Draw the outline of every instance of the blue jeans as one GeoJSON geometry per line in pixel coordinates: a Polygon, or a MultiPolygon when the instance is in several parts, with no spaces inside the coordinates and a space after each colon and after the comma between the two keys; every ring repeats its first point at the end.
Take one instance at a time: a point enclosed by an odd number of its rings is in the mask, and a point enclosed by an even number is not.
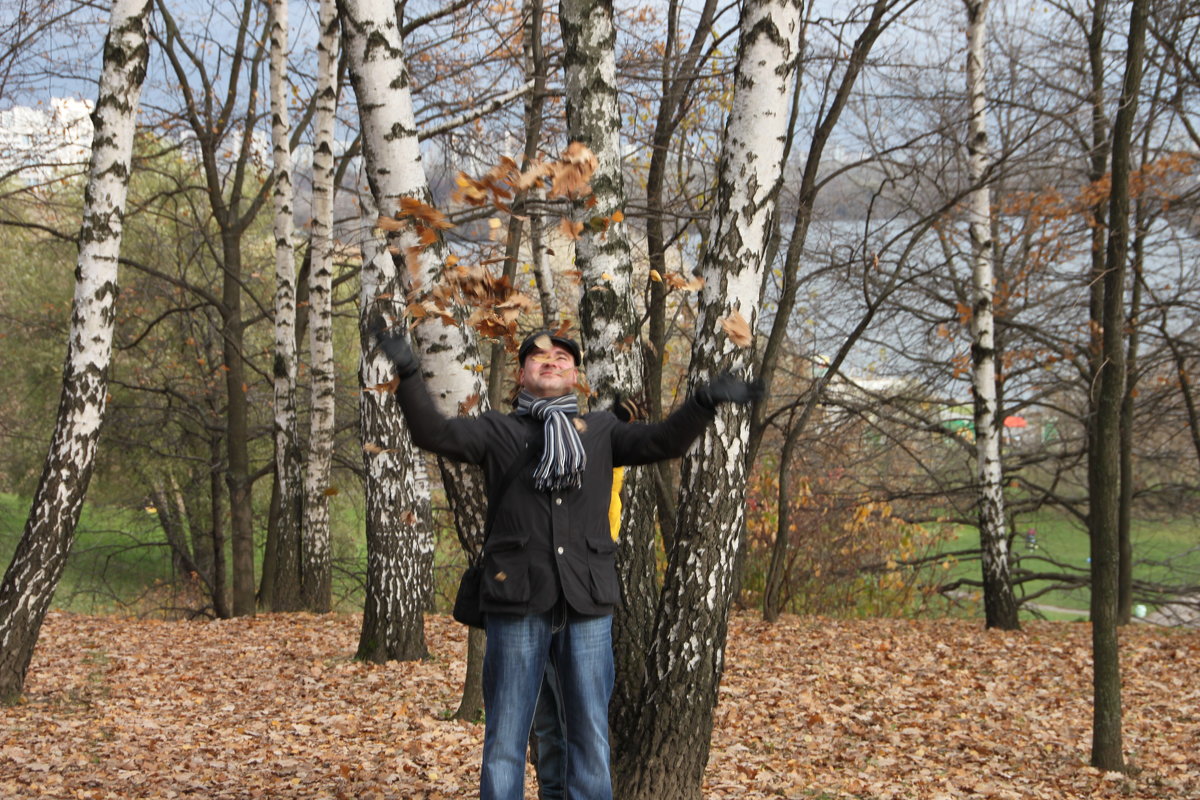
{"type": "Polygon", "coordinates": [[[488,614],[483,678],[485,730],[480,789],[481,800],[523,800],[526,747],[547,662],[554,666],[558,679],[563,718],[567,721],[567,752],[566,791],[570,800],[611,800],[608,734],[608,707],[614,680],[610,617],[583,617],[570,614],[561,629],[554,630],[553,612],[522,616],[488,614]]]}
{"type": "Polygon", "coordinates": [[[548,660],[535,710],[533,729],[537,744],[537,778],[539,789],[538,800],[566,800],[566,780],[567,758],[566,725],[560,700],[561,690],[553,663],[548,660]]]}

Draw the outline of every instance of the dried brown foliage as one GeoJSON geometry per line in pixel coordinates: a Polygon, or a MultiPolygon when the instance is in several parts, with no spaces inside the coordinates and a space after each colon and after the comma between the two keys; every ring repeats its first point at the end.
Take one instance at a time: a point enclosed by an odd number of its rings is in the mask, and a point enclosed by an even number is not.
{"type": "MultiPolygon", "coordinates": [[[[1087,766],[1090,743],[1090,629],[1083,623],[1031,623],[1023,633],[987,632],[971,621],[837,620],[787,617],[772,627],[747,616],[734,616],[704,795],[708,798],[1047,798],[1131,798],[1190,800],[1200,796],[1200,698],[1200,634],[1138,626],[1123,632],[1126,747],[1136,772],[1129,775],[1105,774],[1087,766]]],[[[360,622],[357,616],[270,615],[219,622],[159,622],[55,613],[47,619],[27,684],[27,703],[0,710],[0,796],[18,798],[462,798],[475,793],[483,726],[446,719],[458,703],[464,670],[465,629],[442,615],[427,618],[429,661],[372,665],[352,661],[360,622]]]]}

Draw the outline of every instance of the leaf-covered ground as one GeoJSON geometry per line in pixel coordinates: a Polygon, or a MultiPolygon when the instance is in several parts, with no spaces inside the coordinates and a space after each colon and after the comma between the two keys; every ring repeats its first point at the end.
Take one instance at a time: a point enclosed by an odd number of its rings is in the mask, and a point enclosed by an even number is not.
{"type": "MultiPolygon", "coordinates": [[[[1129,775],[1105,774],[1090,767],[1090,630],[1085,624],[1033,623],[1022,633],[985,632],[976,624],[957,621],[842,621],[788,618],[771,627],[748,616],[732,620],[727,665],[704,795],[710,798],[1093,798],[1200,799],[1200,633],[1137,627],[1122,633],[1126,751],[1134,767],[1129,775]]],[[[352,661],[359,620],[350,616],[267,615],[235,621],[172,623],[54,613],[47,619],[26,686],[26,703],[0,710],[0,798],[462,798],[473,793],[481,748],[482,726],[445,719],[457,705],[465,648],[464,629],[444,617],[431,617],[426,628],[432,657],[426,662],[367,665],[352,661]]]]}

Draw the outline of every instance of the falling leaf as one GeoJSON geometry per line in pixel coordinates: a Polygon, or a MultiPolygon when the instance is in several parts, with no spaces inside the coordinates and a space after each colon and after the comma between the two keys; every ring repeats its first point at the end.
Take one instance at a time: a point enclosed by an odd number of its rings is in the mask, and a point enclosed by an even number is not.
{"type": "Polygon", "coordinates": [[[973,316],[971,307],[961,302],[956,302],[956,313],[958,314],[960,324],[965,326],[969,324],[972,317],[973,316]]]}
{"type": "Polygon", "coordinates": [[[662,277],[660,273],[654,269],[650,269],[649,273],[651,280],[661,283],[662,281],[662,277]]]}
{"type": "Polygon", "coordinates": [[[749,325],[736,308],[729,316],[721,320],[722,327],[729,338],[737,347],[744,348],[751,346],[752,340],[749,325]]]}
{"type": "Polygon", "coordinates": [[[578,223],[564,217],[560,222],[559,229],[566,238],[573,240],[578,240],[583,230],[583,223],[578,223]]]}
{"type": "Polygon", "coordinates": [[[363,451],[371,455],[377,455],[386,452],[385,448],[373,443],[364,443],[362,447],[363,451]]]}
{"type": "Polygon", "coordinates": [[[335,496],[339,494],[339,489],[335,487],[328,487],[323,490],[322,494],[325,496],[335,496]]]}
{"type": "Polygon", "coordinates": [[[614,223],[621,223],[624,219],[624,215],[622,211],[616,209],[611,216],[611,221],[614,223]]]}
{"type": "Polygon", "coordinates": [[[480,403],[480,395],[477,393],[473,393],[458,404],[458,414],[461,416],[466,416],[480,403]]]}

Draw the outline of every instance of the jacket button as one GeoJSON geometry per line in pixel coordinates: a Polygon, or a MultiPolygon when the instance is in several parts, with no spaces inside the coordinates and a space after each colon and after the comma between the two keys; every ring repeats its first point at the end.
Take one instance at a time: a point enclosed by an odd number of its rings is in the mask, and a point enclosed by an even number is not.
{"type": "Polygon", "coordinates": [[[555,499],[555,504],[557,505],[561,505],[562,501],[562,498],[561,497],[555,499]]]}
{"type": "Polygon", "coordinates": [[[560,547],[557,548],[557,553],[562,556],[564,552],[564,548],[560,546],[560,547]]]}

